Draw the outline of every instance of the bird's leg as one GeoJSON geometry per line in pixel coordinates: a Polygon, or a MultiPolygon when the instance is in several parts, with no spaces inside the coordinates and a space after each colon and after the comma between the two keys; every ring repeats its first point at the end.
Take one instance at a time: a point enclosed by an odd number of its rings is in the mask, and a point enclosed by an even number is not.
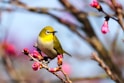
{"type": "MultiPolygon", "coordinates": [[[[50,61],[49,57],[45,56],[43,56],[43,60],[41,60],[43,63],[48,64],[50,61]]],[[[43,55],[41,50],[38,48],[37,44],[36,42],[34,46],[40,55],[43,55]]]]}
{"type": "Polygon", "coordinates": [[[47,61],[48,61],[49,58],[46,56],[44,56],[44,60],[47,61]]]}
{"type": "Polygon", "coordinates": [[[36,49],[39,53],[39,54],[43,55],[41,53],[41,51],[37,46],[36,49]]]}
{"type": "Polygon", "coordinates": [[[43,63],[48,64],[50,61],[49,57],[45,56],[42,58],[44,58],[43,61],[43,63]]]}

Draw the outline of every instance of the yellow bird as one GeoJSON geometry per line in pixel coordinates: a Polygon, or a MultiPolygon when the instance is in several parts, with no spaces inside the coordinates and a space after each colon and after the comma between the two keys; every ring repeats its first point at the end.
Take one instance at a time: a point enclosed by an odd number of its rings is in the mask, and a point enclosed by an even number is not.
{"type": "Polygon", "coordinates": [[[53,58],[58,57],[56,56],[62,54],[62,56],[64,52],[65,53],[70,56],[72,56],[64,50],[63,49],[58,39],[55,34],[57,31],[55,31],[53,27],[49,26],[47,26],[43,28],[39,34],[38,38],[37,39],[37,46],[42,52],[46,54],[49,59],[55,59],[53,58]]]}

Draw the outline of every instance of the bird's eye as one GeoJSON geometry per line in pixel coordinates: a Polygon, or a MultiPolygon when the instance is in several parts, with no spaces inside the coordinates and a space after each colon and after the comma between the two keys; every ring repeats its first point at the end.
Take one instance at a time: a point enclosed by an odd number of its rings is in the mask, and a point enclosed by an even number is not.
{"type": "Polygon", "coordinates": [[[47,30],[46,33],[47,34],[51,33],[47,30]]]}

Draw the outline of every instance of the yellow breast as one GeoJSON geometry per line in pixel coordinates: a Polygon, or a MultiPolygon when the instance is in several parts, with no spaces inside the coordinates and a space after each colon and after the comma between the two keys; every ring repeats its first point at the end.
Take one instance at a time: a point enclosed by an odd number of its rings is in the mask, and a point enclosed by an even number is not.
{"type": "Polygon", "coordinates": [[[38,47],[41,51],[42,49],[42,53],[43,51],[48,57],[53,58],[57,56],[57,52],[54,50],[53,41],[54,40],[48,41],[47,40],[49,39],[45,39],[38,37],[38,42],[37,40],[38,47]]]}

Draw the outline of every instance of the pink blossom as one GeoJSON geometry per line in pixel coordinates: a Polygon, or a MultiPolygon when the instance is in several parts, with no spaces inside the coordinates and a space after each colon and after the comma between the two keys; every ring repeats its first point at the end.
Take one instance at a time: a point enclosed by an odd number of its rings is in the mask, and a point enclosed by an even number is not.
{"type": "Polygon", "coordinates": [[[95,8],[97,8],[98,5],[99,7],[99,4],[97,0],[93,0],[93,2],[89,5],[95,8]]]}
{"type": "Polygon", "coordinates": [[[15,55],[16,53],[16,51],[14,45],[10,44],[11,43],[4,42],[3,45],[3,47],[6,53],[11,55],[15,55]]]}
{"type": "Polygon", "coordinates": [[[35,50],[33,52],[33,56],[34,58],[38,58],[39,54],[39,52],[35,50]]]}
{"type": "Polygon", "coordinates": [[[66,74],[67,72],[68,76],[71,72],[71,68],[70,64],[66,62],[67,63],[64,62],[62,66],[62,68],[66,74]]]}
{"type": "Polygon", "coordinates": [[[63,55],[58,55],[57,58],[58,60],[63,58],[63,55]]]}
{"type": "Polygon", "coordinates": [[[95,8],[99,10],[100,12],[102,9],[100,5],[97,0],[93,0],[93,1],[90,5],[90,6],[95,8]]]}
{"type": "Polygon", "coordinates": [[[35,71],[38,71],[36,70],[40,69],[40,63],[36,62],[35,61],[32,65],[32,69],[35,71]]]}
{"type": "Polygon", "coordinates": [[[43,59],[42,55],[38,52],[38,51],[34,50],[32,55],[33,57],[38,59],[39,60],[43,59]]]}
{"type": "Polygon", "coordinates": [[[109,31],[108,25],[108,21],[105,20],[102,26],[101,31],[104,35],[105,34],[109,31]]]}
{"type": "Polygon", "coordinates": [[[54,68],[49,68],[49,71],[52,72],[56,72],[60,70],[61,68],[62,67],[58,67],[54,68]]]}
{"type": "Polygon", "coordinates": [[[58,62],[58,64],[59,66],[63,64],[62,63],[63,55],[59,55],[57,56],[58,62]]]}
{"type": "Polygon", "coordinates": [[[28,48],[24,48],[24,50],[23,48],[24,54],[28,55],[29,53],[29,49],[28,48]]]}
{"type": "Polygon", "coordinates": [[[56,72],[56,68],[49,68],[49,71],[52,72],[56,72]]]}

